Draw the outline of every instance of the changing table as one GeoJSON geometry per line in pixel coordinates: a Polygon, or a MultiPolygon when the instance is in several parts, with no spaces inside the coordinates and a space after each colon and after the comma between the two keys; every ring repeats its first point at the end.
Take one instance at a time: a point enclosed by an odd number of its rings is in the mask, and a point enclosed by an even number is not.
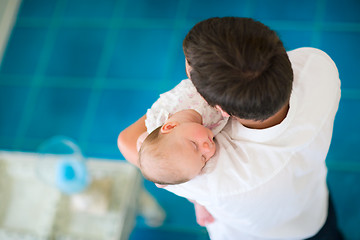
{"type": "Polygon", "coordinates": [[[137,169],[125,161],[117,161],[102,159],[88,159],[87,164],[93,184],[85,191],[78,195],[65,195],[53,187],[43,182],[37,177],[35,169],[38,155],[34,153],[0,151],[0,240],[7,240],[124,240],[128,238],[134,226],[136,216],[140,208],[154,215],[149,217],[153,217],[159,221],[164,220],[164,212],[157,204],[155,200],[144,191],[141,175],[137,169]],[[143,206],[143,202],[147,202],[147,206],[143,206]]]}

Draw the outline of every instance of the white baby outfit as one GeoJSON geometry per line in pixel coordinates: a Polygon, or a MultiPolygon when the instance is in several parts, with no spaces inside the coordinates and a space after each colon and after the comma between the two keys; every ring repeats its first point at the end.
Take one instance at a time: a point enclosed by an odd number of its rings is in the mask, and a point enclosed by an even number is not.
{"type": "Polygon", "coordinates": [[[222,116],[221,113],[214,108],[208,105],[208,103],[203,99],[189,79],[185,79],[179,83],[176,87],[169,91],[163,94],[161,94],[159,99],[153,104],[151,108],[147,110],[145,124],[147,128],[147,132],[150,133],[158,127],[163,125],[168,118],[173,114],[182,110],[192,109],[198,112],[202,117],[203,125],[208,128],[212,130],[213,134],[215,135],[221,131],[227,122],[228,118],[222,116]]]}

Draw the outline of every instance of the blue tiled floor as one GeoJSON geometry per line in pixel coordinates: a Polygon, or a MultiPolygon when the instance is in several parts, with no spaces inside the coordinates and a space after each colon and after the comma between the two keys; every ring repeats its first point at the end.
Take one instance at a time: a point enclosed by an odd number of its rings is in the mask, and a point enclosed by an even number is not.
{"type": "MultiPolygon", "coordinates": [[[[334,129],[334,135],[328,158],[330,188],[333,194],[340,225],[348,240],[360,239],[358,224],[360,220],[360,191],[357,185],[360,181],[360,76],[360,0],[272,0],[226,0],[222,1],[208,0],[59,0],[23,0],[21,7],[0,68],[0,149],[34,151],[42,141],[54,135],[60,134],[75,138],[87,156],[123,159],[116,146],[117,134],[128,125],[143,115],[160,93],[170,89],[186,76],[184,70],[184,58],[181,45],[186,32],[199,20],[214,16],[237,16],[252,17],[262,21],[278,32],[288,50],[304,46],[320,47],[331,56],[338,66],[342,83],[342,98],[334,129]]],[[[164,226],[158,229],[148,229],[140,219],[131,239],[183,239],[207,239],[203,229],[196,225],[193,209],[188,202],[164,191],[156,189],[146,181],[146,186],[158,199],[168,213],[168,218],[164,226]]]]}

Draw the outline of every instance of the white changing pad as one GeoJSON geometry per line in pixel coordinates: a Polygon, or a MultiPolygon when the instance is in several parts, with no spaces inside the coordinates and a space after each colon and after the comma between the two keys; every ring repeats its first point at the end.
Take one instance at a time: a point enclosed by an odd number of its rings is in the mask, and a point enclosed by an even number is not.
{"type": "Polygon", "coordinates": [[[64,195],[56,189],[39,180],[35,173],[35,166],[38,156],[33,153],[11,152],[0,151],[0,240],[111,240],[128,239],[130,233],[134,226],[137,206],[142,183],[142,179],[137,169],[124,161],[111,161],[103,159],[88,159],[88,165],[93,183],[92,187],[78,196],[76,201],[74,196],[64,195]],[[87,199],[90,206],[74,207],[74,203],[79,202],[79,199],[87,199]]]}

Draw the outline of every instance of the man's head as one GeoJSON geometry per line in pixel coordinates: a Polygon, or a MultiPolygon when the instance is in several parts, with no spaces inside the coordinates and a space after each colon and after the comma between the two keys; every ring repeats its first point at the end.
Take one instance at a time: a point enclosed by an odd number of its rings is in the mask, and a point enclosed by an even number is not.
{"type": "Polygon", "coordinates": [[[183,49],[188,64],[187,69],[188,74],[198,91],[211,106],[217,106],[230,115],[242,119],[264,121],[280,110],[289,100],[292,88],[293,72],[285,48],[276,33],[263,24],[252,19],[233,17],[226,17],[222,18],[211,18],[198,23],[188,33],[183,42],[183,49]]]}
{"type": "Polygon", "coordinates": [[[173,121],[169,121],[149,134],[142,144],[139,153],[139,159],[140,169],[145,178],[155,183],[166,185],[183,183],[188,181],[200,174],[208,161],[215,153],[216,148],[211,130],[198,123],[190,122],[181,123],[173,121]]]}

